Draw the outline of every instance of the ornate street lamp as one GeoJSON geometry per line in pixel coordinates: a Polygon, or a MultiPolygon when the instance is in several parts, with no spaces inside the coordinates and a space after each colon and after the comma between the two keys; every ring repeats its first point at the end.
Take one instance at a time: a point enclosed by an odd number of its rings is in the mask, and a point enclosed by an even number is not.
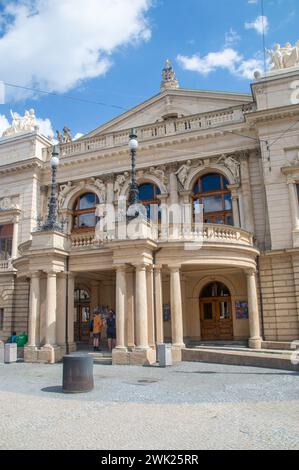
{"type": "Polygon", "coordinates": [[[58,153],[55,146],[53,146],[52,151],[51,159],[50,161],[52,177],[51,188],[51,194],[48,205],[48,213],[46,221],[39,228],[40,231],[54,231],[63,232],[64,228],[64,221],[60,222],[57,221],[58,210],[57,197],[57,170],[59,163],[58,153]]]}
{"type": "Polygon", "coordinates": [[[136,177],[136,157],[138,146],[138,142],[137,138],[136,131],[135,129],[132,129],[129,138],[129,147],[131,154],[131,179],[129,195],[129,205],[139,204],[139,191],[137,182],[136,177]]]}
{"type": "Polygon", "coordinates": [[[129,208],[127,214],[127,219],[133,219],[139,216],[140,211],[138,210],[139,200],[139,190],[136,178],[136,158],[138,146],[137,134],[135,129],[132,129],[129,138],[129,147],[131,155],[131,181],[130,185],[128,203],[129,201],[129,208]]]}

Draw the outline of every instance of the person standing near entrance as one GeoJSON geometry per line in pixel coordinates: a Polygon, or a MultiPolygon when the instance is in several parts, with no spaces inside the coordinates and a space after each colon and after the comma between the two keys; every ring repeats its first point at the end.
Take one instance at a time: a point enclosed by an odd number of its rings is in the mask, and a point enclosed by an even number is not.
{"type": "Polygon", "coordinates": [[[115,348],[116,342],[116,324],[115,315],[113,311],[114,310],[110,310],[106,321],[107,331],[108,347],[110,351],[115,348]]]}
{"type": "Polygon", "coordinates": [[[100,313],[96,313],[96,314],[93,320],[93,334],[94,342],[93,340],[94,347],[94,351],[100,351],[100,347],[99,349],[100,344],[101,336],[103,325],[103,321],[101,316],[100,313]]]}

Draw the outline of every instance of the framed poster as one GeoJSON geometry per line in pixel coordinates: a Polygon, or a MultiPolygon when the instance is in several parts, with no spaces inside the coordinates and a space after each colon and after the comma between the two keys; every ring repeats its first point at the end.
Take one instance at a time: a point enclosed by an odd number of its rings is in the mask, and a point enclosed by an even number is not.
{"type": "Polygon", "coordinates": [[[239,320],[245,319],[249,319],[248,302],[246,301],[236,301],[235,303],[236,315],[236,319],[239,320]]]}
{"type": "Polygon", "coordinates": [[[170,321],[171,317],[171,313],[170,306],[169,304],[163,304],[163,318],[164,322],[166,322],[170,321]]]}

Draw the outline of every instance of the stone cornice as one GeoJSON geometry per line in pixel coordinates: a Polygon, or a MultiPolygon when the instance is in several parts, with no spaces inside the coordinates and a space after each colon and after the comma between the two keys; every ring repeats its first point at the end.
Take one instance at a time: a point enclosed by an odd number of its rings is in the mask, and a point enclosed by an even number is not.
{"type": "Polygon", "coordinates": [[[250,113],[245,115],[246,124],[247,123],[251,125],[263,122],[269,121],[273,121],[282,119],[295,116],[299,116],[299,104],[292,105],[281,107],[261,110],[259,111],[254,111],[250,113]]]}
{"type": "Polygon", "coordinates": [[[39,169],[43,169],[44,167],[44,162],[34,157],[27,160],[16,162],[9,164],[1,166],[0,167],[0,174],[5,174],[17,172],[21,172],[25,170],[35,168],[39,169]]]}

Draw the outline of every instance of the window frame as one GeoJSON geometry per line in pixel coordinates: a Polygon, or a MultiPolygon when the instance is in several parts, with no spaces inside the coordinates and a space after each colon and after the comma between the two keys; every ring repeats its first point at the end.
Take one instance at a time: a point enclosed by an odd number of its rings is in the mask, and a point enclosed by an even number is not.
{"type": "Polygon", "coordinates": [[[4,307],[0,307],[0,331],[3,331],[4,329],[4,318],[5,312],[4,307]]]}
{"type": "MultiPolygon", "coordinates": [[[[1,246],[2,248],[2,240],[4,240],[4,251],[3,249],[4,256],[3,260],[6,261],[11,258],[12,254],[13,233],[13,224],[0,224],[0,253],[2,253],[1,246]],[[1,234],[1,229],[3,228],[7,230],[9,234],[1,234]]],[[[1,256],[0,259],[2,259],[1,256]]]]}
{"type": "Polygon", "coordinates": [[[230,189],[226,188],[228,182],[227,178],[223,174],[215,172],[211,173],[202,174],[198,176],[194,182],[192,194],[193,204],[200,203],[198,204],[203,204],[203,198],[206,197],[220,196],[222,204],[222,211],[204,212],[203,216],[204,220],[204,223],[220,225],[227,225],[234,226],[233,208],[232,203],[232,198],[230,189]],[[217,175],[220,179],[220,183],[221,187],[220,189],[203,192],[202,186],[202,179],[210,175],[217,175]],[[226,210],[225,207],[226,200],[225,198],[226,194],[230,196],[231,208],[230,210],[226,210]],[[230,224],[226,221],[230,216],[232,223],[230,224]],[[216,221],[220,218],[222,219],[222,224],[216,221]],[[195,193],[195,189],[198,184],[198,191],[199,192],[195,193]],[[205,218],[213,220],[210,222],[206,222],[205,218]]]}
{"type": "Polygon", "coordinates": [[[72,220],[72,233],[85,232],[89,232],[95,229],[97,222],[96,209],[96,205],[99,204],[99,199],[96,193],[95,193],[91,191],[78,195],[74,203],[73,215],[72,220]],[[76,226],[76,218],[79,222],[79,217],[83,215],[93,215],[95,218],[95,225],[91,227],[84,227],[76,226]],[[92,207],[84,209],[77,209],[77,207],[80,207],[80,202],[83,197],[87,195],[88,194],[93,194],[95,199],[95,205],[92,207]]]}

